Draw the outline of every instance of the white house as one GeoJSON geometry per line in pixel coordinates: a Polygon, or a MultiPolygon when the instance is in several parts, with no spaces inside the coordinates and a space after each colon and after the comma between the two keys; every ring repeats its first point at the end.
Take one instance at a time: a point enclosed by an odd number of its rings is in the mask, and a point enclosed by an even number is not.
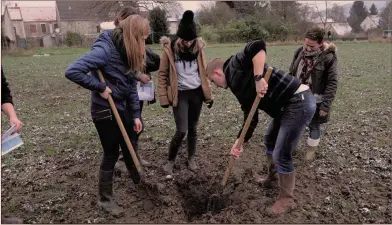
{"type": "Polygon", "coordinates": [[[167,21],[169,28],[169,33],[172,34],[176,34],[176,32],[177,32],[180,19],[179,19],[175,17],[170,17],[166,19],[168,20],[167,21]]]}
{"type": "Polygon", "coordinates": [[[371,29],[377,28],[379,26],[379,22],[380,18],[378,15],[369,15],[369,16],[365,18],[365,20],[360,24],[361,28],[365,31],[367,31],[371,29]]]}

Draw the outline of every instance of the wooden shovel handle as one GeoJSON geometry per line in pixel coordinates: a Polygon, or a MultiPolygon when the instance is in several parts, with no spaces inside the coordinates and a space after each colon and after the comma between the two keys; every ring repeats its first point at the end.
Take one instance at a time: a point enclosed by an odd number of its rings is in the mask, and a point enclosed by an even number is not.
{"type": "MultiPolygon", "coordinates": [[[[238,145],[240,146],[243,144],[244,138],[247,132],[254,114],[257,110],[261,98],[257,93],[253,104],[250,112],[245,123],[239,138],[238,141],[238,145]]],[[[226,185],[227,181],[234,163],[234,156],[230,154],[231,155],[229,161],[228,167],[227,167],[221,184],[224,186],[226,185]]],[[[267,83],[271,75],[273,69],[272,67],[268,67],[264,78],[267,83]]]]}
{"type": "MultiPolygon", "coordinates": [[[[129,150],[136,168],[140,175],[142,172],[142,168],[137,156],[133,148],[128,135],[117,110],[114,102],[111,95],[109,94],[108,100],[111,108],[113,112],[118,125],[120,129],[127,146],[129,150]]],[[[99,70],[97,70],[98,75],[101,82],[105,83],[105,81],[101,71],[99,70]]]]}

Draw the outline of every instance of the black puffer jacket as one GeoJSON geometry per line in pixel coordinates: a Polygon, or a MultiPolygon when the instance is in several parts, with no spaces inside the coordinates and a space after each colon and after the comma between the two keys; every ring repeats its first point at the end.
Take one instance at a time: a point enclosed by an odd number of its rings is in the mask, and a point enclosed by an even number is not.
{"type": "MultiPolygon", "coordinates": [[[[317,107],[318,108],[313,119],[315,121],[320,123],[324,123],[328,122],[330,113],[325,117],[319,117],[319,110],[322,110],[326,112],[330,111],[332,103],[335,97],[338,85],[337,65],[336,46],[332,43],[330,44],[325,44],[325,50],[323,51],[314,65],[314,72],[311,76],[312,81],[311,88],[312,92],[316,97],[318,102],[317,107]]],[[[291,75],[295,76],[300,62],[303,56],[303,47],[299,47],[296,51],[292,62],[289,70],[291,75]]]]}

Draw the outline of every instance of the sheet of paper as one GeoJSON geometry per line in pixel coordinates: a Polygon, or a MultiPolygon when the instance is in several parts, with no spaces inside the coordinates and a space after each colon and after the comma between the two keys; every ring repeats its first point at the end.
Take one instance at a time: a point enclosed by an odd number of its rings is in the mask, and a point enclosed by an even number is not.
{"type": "Polygon", "coordinates": [[[14,125],[8,130],[6,132],[2,137],[2,141],[1,145],[2,151],[2,155],[4,155],[21,146],[22,144],[23,146],[23,142],[21,138],[18,133],[14,133],[16,129],[16,125],[14,125]]]}
{"type": "Polygon", "coordinates": [[[2,136],[2,140],[5,139],[11,135],[16,129],[16,124],[14,124],[10,129],[6,131],[4,135],[2,136]]]}

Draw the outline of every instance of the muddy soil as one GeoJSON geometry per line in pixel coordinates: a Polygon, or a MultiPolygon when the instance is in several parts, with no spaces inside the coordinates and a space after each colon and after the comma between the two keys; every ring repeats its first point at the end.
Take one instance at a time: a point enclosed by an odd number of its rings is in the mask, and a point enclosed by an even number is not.
{"type": "MultiPolygon", "coordinates": [[[[278,192],[278,188],[262,188],[253,182],[255,175],[266,173],[265,159],[261,145],[256,143],[244,145],[246,150],[240,159],[236,161],[226,187],[220,192],[223,199],[215,210],[208,209],[208,201],[211,195],[216,194],[229,158],[222,149],[229,149],[229,144],[208,148],[214,144],[206,142],[199,148],[204,152],[197,157],[200,169],[195,173],[188,170],[186,164],[186,152],[184,147],[178,158],[173,179],[167,179],[161,168],[165,160],[166,143],[144,140],[142,156],[154,164],[145,169],[147,182],[156,188],[148,188],[142,185],[134,185],[127,175],[125,167],[120,162],[119,167],[121,173],[116,174],[114,189],[115,198],[126,211],[125,216],[118,218],[112,217],[98,208],[96,204],[97,196],[97,177],[101,154],[91,154],[87,152],[70,152],[50,157],[26,158],[16,156],[13,165],[2,165],[2,215],[7,216],[14,216],[22,218],[28,223],[309,223],[359,223],[363,222],[374,223],[392,223],[390,210],[386,207],[391,204],[390,163],[384,164],[374,162],[380,172],[369,179],[369,174],[353,170],[340,163],[340,156],[333,160],[326,158],[332,150],[327,146],[333,146],[334,136],[329,142],[321,148],[316,161],[307,164],[303,159],[303,151],[296,151],[295,157],[297,178],[295,197],[298,207],[286,215],[277,217],[267,213],[267,209],[273,202],[278,192]]],[[[358,156],[350,160],[357,160],[358,156]]]]}

